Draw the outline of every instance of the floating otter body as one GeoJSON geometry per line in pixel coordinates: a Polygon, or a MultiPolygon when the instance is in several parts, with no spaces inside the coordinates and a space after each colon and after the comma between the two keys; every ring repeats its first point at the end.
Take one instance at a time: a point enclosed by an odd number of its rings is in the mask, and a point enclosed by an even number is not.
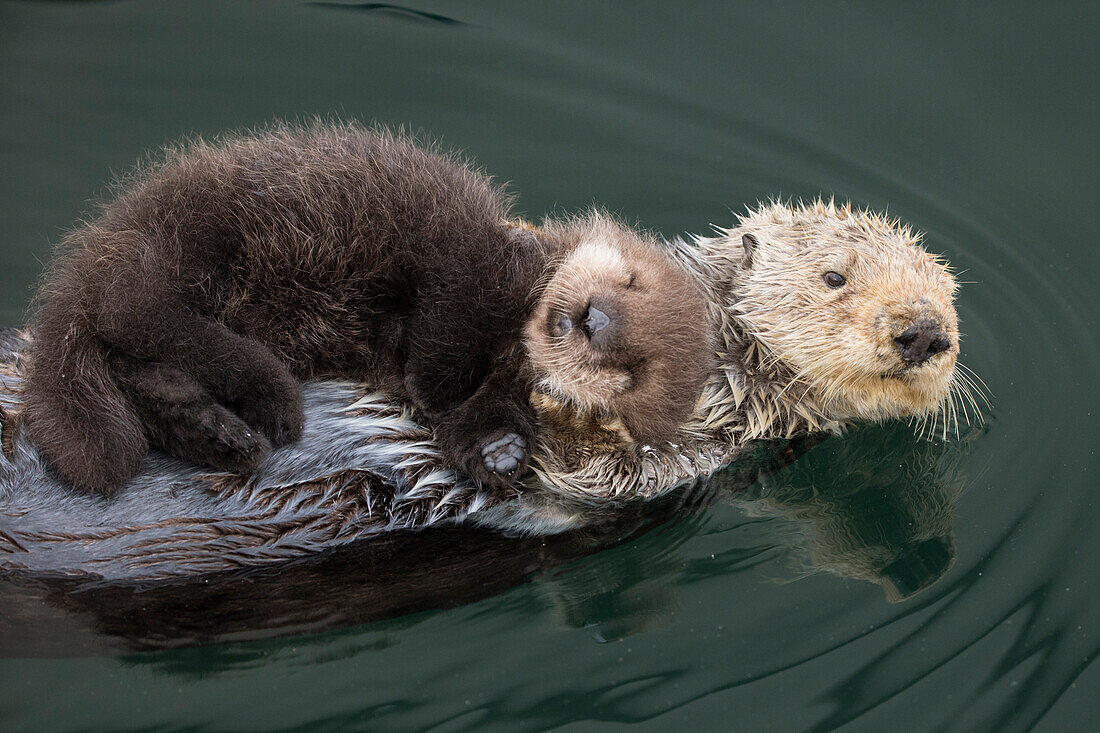
{"type": "Polygon", "coordinates": [[[671,253],[696,275],[707,299],[708,321],[717,337],[709,379],[693,415],[681,426],[672,444],[653,446],[631,441],[615,422],[580,413],[541,388],[532,397],[541,425],[533,472],[519,496],[506,500],[447,468],[430,432],[397,403],[350,384],[314,382],[305,385],[306,429],[300,442],[275,449],[248,480],[156,455],[148,456],[140,473],[110,501],[75,494],[50,474],[20,426],[23,334],[6,331],[0,402],[4,418],[4,456],[0,458],[0,567],[36,573],[90,574],[113,579],[152,579],[269,565],[396,530],[471,523],[521,533],[552,533],[585,525],[595,510],[662,495],[687,481],[707,476],[738,458],[752,441],[836,429],[850,421],[909,416],[949,425],[974,395],[957,359],[953,280],[946,268],[925,252],[908,230],[873,214],[819,203],[804,207],[762,206],[716,237],[670,243],[671,253]],[[935,318],[953,345],[915,362],[905,336],[915,321],[935,318]],[[825,280],[829,271],[845,276],[847,290],[835,289],[825,280]],[[790,330],[781,330],[783,310],[790,315],[790,330]],[[833,334],[831,339],[815,339],[819,330],[833,334]]]}
{"type": "Polygon", "coordinates": [[[327,376],[366,382],[412,404],[430,423],[448,464],[491,486],[507,485],[522,472],[535,439],[536,415],[527,401],[535,380],[545,380],[567,403],[623,419],[636,440],[665,440],[690,413],[705,378],[708,348],[701,293],[653,241],[600,215],[547,223],[538,234],[510,223],[510,200],[501,188],[468,167],[402,137],[346,125],[318,125],[308,128],[279,127],[261,134],[192,145],[134,177],[96,219],[69,235],[41,289],[25,397],[29,430],[43,454],[62,477],[83,489],[110,494],[137,471],[148,446],[208,466],[246,475],[257,467],[272,447],[297,441],[304,426],[299,380],[327,376]]]}

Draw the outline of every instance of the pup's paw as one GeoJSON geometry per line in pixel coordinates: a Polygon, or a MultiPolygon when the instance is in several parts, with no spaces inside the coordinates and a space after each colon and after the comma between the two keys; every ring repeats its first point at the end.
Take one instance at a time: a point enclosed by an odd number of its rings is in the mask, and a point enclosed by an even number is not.
{"type": "Polygon", "coordinates": [[[458,408],[435,418],[434,431],[445,461],[485,486],[504,488],[513,486],[527,469],[531,454],[536,445],[536,416],[526,401],[510,400],[491,390],[482,390],[458,408]]]}
{"type": "Polygon", "coordinates": [[[480,450],[483,465],[486,470],[503,478],[509,480],[513,478],[526,467],[528,459],[528,448],[526,440],[517,433],[510,432],[492,441],[483,443],[480,450]]]}
{"type": "Polygon", "coordinates": [[[530,455],[530,448],[533,444],[533,436],[522,435],[515,427],[505,427],[477,436],[471,436],[465,446],[452,462],[462,471],[483,485],[495,488],[506,488],[514,485],[526,471],[530,455]]]}
{"type": "Polygon", "coordinates": [[[28,412],[26,422],[31,439],[55,473],[78,489],[110,497],[131,477],[138,472],[147,449],[144,427],[131,410],[123,409],[101,415],[92,411],[78,417],[84,419],[83,424],[75,420],[65,420],[70,416],[59,409],[51,411],[43,409],[39,412],[28,412]]]}

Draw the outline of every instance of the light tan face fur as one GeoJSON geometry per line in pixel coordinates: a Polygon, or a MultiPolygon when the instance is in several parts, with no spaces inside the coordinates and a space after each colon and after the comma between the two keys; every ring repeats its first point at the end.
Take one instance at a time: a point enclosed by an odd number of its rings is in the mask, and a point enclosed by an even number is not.
{"type": "Polygon", "coordinates": [[[526,328],[527,346],[544,390],[584,412],[622,419],[633,438],[643,442],[666,440],[690,414],[711,366],[712,349],[706,326],[705,307],[700,290],[683,269],[674,264],[657,243],[603,216],[591,215],[587,218],[549,227],[545,234],[575,244],[551,277],[526,328]],[[603,328],[593,332],[592,324],[603,328]]]}
{"type": "Polygon", "coordinates": [[[740,317],[768,349],[796,372],[800,381],[813,387],[825,409],[838,419],[875,419],[927,415],[942,409],[951,387],[959,348],[958,320],[953,300],[958,286],[944,264],[919,246],[919,238],[909,230],[875,215],[821,202],[794,210],[782,205],[765,206],[747,216],[735,231],[739,234],[750,233],[759,242],[752,250],[750,267],[738,283],[740,317]],[[916,323],[933,324],[950,344],[921,363],[906,363],[895,339],[916,323]],[[830,287],[825,278],[828,272],[839,273],[846,281],[841,287],[830,287]]]}

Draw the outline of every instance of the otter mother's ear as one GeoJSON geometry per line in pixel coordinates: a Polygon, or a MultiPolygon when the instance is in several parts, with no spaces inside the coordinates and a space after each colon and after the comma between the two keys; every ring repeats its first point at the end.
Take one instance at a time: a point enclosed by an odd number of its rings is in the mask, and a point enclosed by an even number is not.
{"type": "Polygon", "coordinates": [[[744,253],[742,264],[747,269],[751,268],[753,254],[759,243],[755,236],[750,233],[745,233],[742,238],[742,242],[744,253]]]}

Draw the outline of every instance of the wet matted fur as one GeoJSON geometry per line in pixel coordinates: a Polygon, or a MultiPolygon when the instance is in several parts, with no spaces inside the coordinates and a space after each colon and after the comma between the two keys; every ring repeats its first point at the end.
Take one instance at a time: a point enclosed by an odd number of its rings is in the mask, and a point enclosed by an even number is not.
{"type": "MultiPolygon", "coordinates": [[[[907,416],[952,426],[965,402],[979,395],[956,362],[957,344],[907,371],[901,352],[879,349],[907,330],[905,294],[915,283],[938,298],[941,318],[954,320],[954,281],[944,266],[931,259],[908,229],[872,214],[818,202],[806,206],[764,205],[743,216],[738,225],[715,236],[669,245],[703,287],[717,340],[707,387],[673,443],[655,447],[631,442],[618,421],[579,415],[542,390],[531,398],[543,424],[533,475],[514,499],[493,496],[445,467],[429,432],[405,409],[382,396],[347,383],[310,382],[304,388],[307,420],[301,442],[275,450],[248,480],[155,455],[148,455],[140,473],[111,500],[77,494],[50,476],[19,423],[25,332],[4,331],[0,352],[4,452],[0,460],[0,569],[137,578],[160,578],[259,566],[304,556],[396,529],[470,523],[518,533],[553,533],[584,525],[595,507],[613,508],[621,502],[658,497],[689,480],[707,476],[735,460],[755,440],[834,430],[849,422],[907,416]],[[792,324],[844,294],[822,282],[820,267],[837,268],[842,264],[815,260],[834,249],[838,232],[849,245],[850,300],[871,294],[858,317],[838,333],[855,346],[835,357],[861,370],[880,369],[879,380],[829,381],[827,369],[810,379],[801,371],[832,346],[807,342],[803,356],[782,346],[792,341],[754,321],[764,298],[791,309],[792,324]],[[744,237],[753,234],[762,271],[753,276],[744,237]],[[900,312],[902,317],[885,330],[879,315],[900,312]],[[784,256],[794,261],[786,277],[775,277],[784,256]],[[890,407],[889,395],[905,395],[904,406],[890,407]],[[904,289],[885,286],[899,272],[904,289]],[[854,391],[832,401],[837,385],[854,391]],[[878,405],[884,412],[872,414],[865,405],[878,405]]],[[[919,303],[918,316],[925,319],[930,307],[919,303]]]]}

